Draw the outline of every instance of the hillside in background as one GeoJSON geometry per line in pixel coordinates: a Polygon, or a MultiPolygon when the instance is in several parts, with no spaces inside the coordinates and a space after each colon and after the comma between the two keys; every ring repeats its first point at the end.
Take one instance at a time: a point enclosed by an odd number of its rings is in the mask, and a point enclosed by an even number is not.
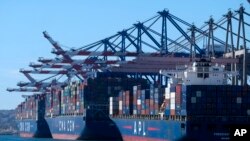
{"type": "Polygon", "coordinates": [[[0,134],[8,134],[15,133],[17,131],[17,127],[15,117],[15,111],[13,110],[0,110],[0,134]]]}

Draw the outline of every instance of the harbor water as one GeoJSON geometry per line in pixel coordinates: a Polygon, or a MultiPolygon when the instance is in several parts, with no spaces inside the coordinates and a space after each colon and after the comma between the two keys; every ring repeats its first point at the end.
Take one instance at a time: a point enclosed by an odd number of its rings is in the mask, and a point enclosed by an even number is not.
{"type": "MultiPolygon", "coordinates": [[[[48,138],[24,138],[20,137],[17,135],[0,135],[0,141],[70,141],[68,140],[60,140],[48,138]]],[[[100,139],[99,141],[101,141],[100,139]]]]}

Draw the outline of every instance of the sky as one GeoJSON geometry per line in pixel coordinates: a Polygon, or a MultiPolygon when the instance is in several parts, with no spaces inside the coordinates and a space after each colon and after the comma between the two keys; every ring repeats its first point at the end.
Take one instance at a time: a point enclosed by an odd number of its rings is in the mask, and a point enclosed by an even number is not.
{"type": "Polygon", "coordinates": [[[21,96],[23,94],[30,94],[32,93],[7,92],[5,88],[12,87],[16,87],[17,82],[22,81],[29,81],[19,71],[20,68],[28,68],[29,62],[37,62],[38,57],[52,58],[56,57],[51,53],[52,46],[43,36],[42,32],[46,30],[52,37],[62,45],[66,47],[73,47],[78,48],[114,34],[123,29],[130,27],[138,21],[143,21],[155,15],[159,10],[168,9],[173,14],[190,23],[194,23],[201,26],[212,15],[214,19],[219,19],[223,14],[227,13],[228,9],[237,10],[242,3],[246,10],[250,9],[250,4],[245,0],[221,0],[217,1],[213,0],[130,0],[121,1],[115,0],[76,0],[72,1],[66,0],[21,0],[1,0],[0,3],[0,74],[0,109],[14,109],[20,102],[24,100],[21,96]]]}

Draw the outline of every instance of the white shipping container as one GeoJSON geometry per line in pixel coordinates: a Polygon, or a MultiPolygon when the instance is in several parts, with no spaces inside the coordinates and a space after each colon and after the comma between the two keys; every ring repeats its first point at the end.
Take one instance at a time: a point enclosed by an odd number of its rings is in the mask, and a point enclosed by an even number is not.
{"type": "Polygon", "coordinates": [[[134,115],[137,114],[137,110],[134,109],[133,112],[134,115]]]}
{"type": "Polygon", "coordinates": [[[119,101],[119,110],[122,110],[122,101],[119,101]]]}
{"type": "Polygon", "coordinates": [[[141,99],[137,99],[137,105],[141,105],[141,99]]]}
{"type": "Polygon", "coordinates": [[[133,86],[133,91],[137,91],[137,86],[133,86]]]}
{"type": "Polygon", "coordinates": [[[170,109],[175,109],[175,104],[170,103],[172,104],[170,104],[170,109]]]}
{"type": "Polygon", "coordinates": [[[170,93],[165,93],[165,99],[170,99],[170,93]]]}
{"type": "Polygon", "coordinates": [[[175,92],[170,92],[170,96],[171,100],[173,97],[175,100],[175,92]]]}
{"type": "Polygon", "coordinates": [[[165,89],[165,93],[168,94],[170,93],[170,87],[166,87],[165,89]]]}
{"type": "Polygon", "coordinates": [[[109,114],[112,115],[113,115],[113,105],[110,105],[109,110],[109,114]]]}
{"type": "Polygon", "coordinates": [[[109,100],[111,102],[113,102],[113,97],[110,97],[109,100]]]}
{"type": "Polygon", "coordinates": [[[173,98],[170,99],[170,104],[175,104],[175,99],[173,98]]]}

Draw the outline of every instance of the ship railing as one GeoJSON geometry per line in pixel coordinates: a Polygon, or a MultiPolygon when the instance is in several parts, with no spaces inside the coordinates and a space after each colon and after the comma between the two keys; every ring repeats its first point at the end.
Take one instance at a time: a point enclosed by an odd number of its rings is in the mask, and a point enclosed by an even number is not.
{"type": "Polygon", "coordinates": [[[45,117],[50,117],[54,118],[52,117],[65,116],[74,116],[83,115],[83,112],[78,112],[80,113],[71,113],[57,114],[52,114],[52,116],[49,114],[45,115],[45,117]]]}
{"type": "Polygon", "coordinates": [[[212,116],[204,115],[187,116],[185,115],[172,115],[168,116],[164,115],[162,118],[160,115],[112,115],[110,116],[115,118],[130,119],[140,119],[157,120],[167,120],[184,121],[190,120],[197,121],[203,121],[216,122],[220,121],[223,122],[227,121],[230,122],[230,121],[234,122],[236,121],[244,123],[245,122],[250,122],[250,116],[222,116],[210,115],[212,116]]]}
{"type": "Polygon", "coordinates": [[[186,121],[187,119],[188,118],[184,115],[168,115],[170,116],[162,115],[164,116],[158,115],[127,115],[123,114],[125,115],[111,115],[109,116],[115,118],[130,119],[140,119],[155,120],[171,120],[182,121],[186,121]]]}

